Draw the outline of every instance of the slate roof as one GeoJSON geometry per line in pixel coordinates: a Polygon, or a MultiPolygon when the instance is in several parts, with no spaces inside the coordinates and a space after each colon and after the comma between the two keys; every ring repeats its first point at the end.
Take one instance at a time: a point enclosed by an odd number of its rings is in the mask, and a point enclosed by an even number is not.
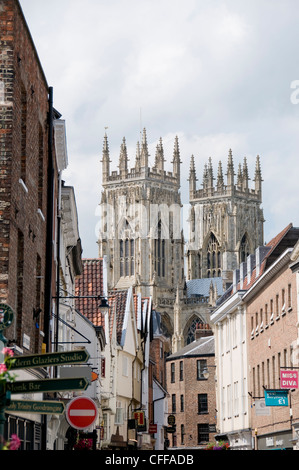
{"type": "Polygon", "coordinates": [[[210,292],[210,288],[211,282],[216,286],[218,295],[222,296],[223,292],[223,282],[221,277],[216,277],[218,278],[209,278],[197,279],[191,280],[186,282],[187,288],[187,297],[198,296],[209,297],[210,292]]]}
{"type": "Polygon", "coordinates": [[[193,357],[213,355],[215,354],[215,349],[214,336],[206,336],[198,339],[189,344],[181,349],[175,353],[168,356],[166,360],[168,361],[181,358],[193,357]]]}

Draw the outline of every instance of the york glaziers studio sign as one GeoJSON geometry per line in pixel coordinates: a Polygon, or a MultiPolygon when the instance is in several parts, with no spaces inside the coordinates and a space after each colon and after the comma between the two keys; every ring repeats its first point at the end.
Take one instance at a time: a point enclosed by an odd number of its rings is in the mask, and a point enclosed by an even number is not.
{"type": "Polygon", "coordinates": [[[41,355],[21,356],[14,359],[11,366],[11,369],[34,368],[41,367],[45,367],[61,365],[65,365],[78,364],[82,363],[87,362],[90,356],[86,350],[83,349],[81,350],[67,352],[43,354],[41,355]]]}

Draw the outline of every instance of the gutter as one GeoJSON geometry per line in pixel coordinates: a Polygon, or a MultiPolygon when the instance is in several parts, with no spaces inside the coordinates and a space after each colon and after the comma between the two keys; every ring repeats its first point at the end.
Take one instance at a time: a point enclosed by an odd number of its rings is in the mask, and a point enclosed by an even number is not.
{"type": "MultiPolygon", "coordinates": [[[[59,172],[58,181],[58,190],[57,213],[57,250],[56,263],[57,263],[56,267],[57,271],[56,276],[56,330],[55,347],[55,351],[58,352],[59,328],[59,324],[60,314],[59,309],[60,295],[59,291],[60,287],[60,240],[61,236],[60,232],[61,228],[61,183],[62,185],[61,178],[61,172],[59,172]]],[[[57,378],[57,368],[55,368],[55,375],[57,378]]]]}
{"type": "Polygon", "coordinates": [[[256,293],[257,288],[260,289],[281,269],[289,262],[290,258],[293,248],[288,248],[268,269],[261,277],[257,279],[250,289],[246,292],[243,298],[244,302],[249,301],[256,293]]]}
{"type": "MultiPolygon", "coordinates": [[[[45,277],[45,288],[44,311],[44,327],[46,352],[50,352],[49,346],[50,342],[49,334],[50,330],[50,323],[52,304],[52,279],[53,257],[53,224],[54,184],[54,175],[53,152],[53,88],[50,86],[48,98],[49,103],[48,118],[48,163],[47,186],[47,221],[46,230],[45,277]]],[[[41,444],[42,450],[47,450],[47,415],[42,415],[42,429],[41,444]]]]}
{"type": "Polygon", "coordinates": [[[242,301],[246,292],[245,290],[239,290],[227,299],[212,313],[211,318],[210,318],[212,323],[215,324],[218,322],[223,320],[227,315],[229,313],[242,303],[242,301]]]}

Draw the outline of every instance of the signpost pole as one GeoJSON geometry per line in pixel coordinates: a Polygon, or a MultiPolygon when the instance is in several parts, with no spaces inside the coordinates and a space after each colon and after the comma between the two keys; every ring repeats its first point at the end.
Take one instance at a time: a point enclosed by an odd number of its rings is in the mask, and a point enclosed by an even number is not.
{"type": "Polygon", "coordinates": [[[3,446],[4,437],[5,419],[6,398],[6,394],[3,386],[0,383],[0,450],[2,450],[3,446]]]}
{"type": "MultiPolygon", "coordinates": [[[[12,324],[14,316],[14,313],[10,306],[6,304],[0,304],[0,363],[4,362],[4,355],[2,352],[3,348],[6,347],[7,341],[2,332],[12,324]]],[[[6,389],[5,385],[7,380],[0,380],[0,450],[2,450],[4,442],[5,416],[5,411],[6,407],[9,403],[10,399],[10,393],[6,389]]]]}
{"type": "MultiPolygon", "coordinates": [[[[2,450],[4,437],[5,421],[5,410],[7,402],[7,398],[5,389],[4,384],[0,382],[0,450],[2,450]]],[[[2,335],[2,331],[0,331],[0,363],[4,363],[4,354],[1,353],[3,349],[7,343],[7,339],[2,335]]]]}

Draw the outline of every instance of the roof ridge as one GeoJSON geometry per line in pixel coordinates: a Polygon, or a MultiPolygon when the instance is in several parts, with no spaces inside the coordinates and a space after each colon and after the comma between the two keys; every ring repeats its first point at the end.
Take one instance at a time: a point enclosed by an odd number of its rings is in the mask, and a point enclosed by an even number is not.
{"type": "Polygon", "coordinates": [[[278,244],[286,234],[293,226],[292,222],[280,232],[274,237],[270,241],[270,242],[265,245],[267,246],[271,246],[271,251],[270,249],[269,254],[278,244]]]}

